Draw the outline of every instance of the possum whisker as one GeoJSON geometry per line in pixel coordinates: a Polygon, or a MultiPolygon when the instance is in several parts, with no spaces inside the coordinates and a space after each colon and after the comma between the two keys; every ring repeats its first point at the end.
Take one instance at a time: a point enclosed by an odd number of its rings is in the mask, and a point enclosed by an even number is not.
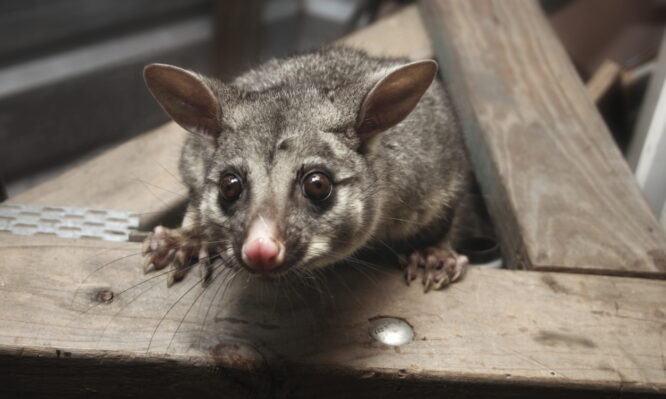
{"type": "MultiPolygon", "coordinates": [[[[171,269],[167,268],[167,269],[161,272],[155,274],[147,278],[140,282],[122,290],[115,294],[119,296],[122,295],[131,290],[165,275],[171,272],[171,269]]],[[[99,302],[94,304],[87,309],[82,312],[82,314],[85,314],[103,303],[99,302]]],[[[184,270],[188,270],[200,264],[197,262],[187,266],[182,269],[184,270]]],[[[207,257],[209,259],[218,254],[207,257]]],[[[139,294],[138,296],[133,299],[138,298],[139,294]]]]}
{"type": "Polygon", "coordinates": [[[108,328],[111,324],[118,316],[120,313],[132,304],[141,296],[150,289],[154,288],[156,284],[152,284],[143,290],[138,294],[132,298],[117,311],[113,316],[106,324],[99,337],[98,343],[100,343],[108,328]]]}
{"type": "MultiPolygon", "coordinates": [[[[103,264],[88,274],[84,279],[79,282],[79,285],[75,291],[70,305],[72,306],[77,296],[79,291],[82,287],[83,283],[84,283],[95,274],[105,268],[113,264],[125,259],[135,256],[141,255],[141,251],[137,252],[134,252],[103,264]]],[[[94,255],[98,256],[99,254],[94,255]]],[[[106,251],[102,251],[102,253],[106,251]]]]}
{"type": "Polygon", "coordinates": [[[421,227],[429,226],[428,225],[428,223],[423,223],[416,221],[408,220],[403,218],[399,218],[386,216],[379,216],[378,219],[383,220],[395,221],[400,222],[407,224],[414,225],[421,227]]]}
{"type": "Polygon", "coordinates": [[[221,289],[225,287],[223,291],[223,296],[220,300],[222,303],[224,299],[224,294],[228,289],[230,285],[238,274],[238,271],[232,268],[229,268],[226,263],[222,262],[222,266],[228,267],[220,273],[220,275],[224,275],[224,278],[220,282],[217,287],[211,300],[204,316],[201,328],[200,337],[203,335],[204,328],[206,327],[207,322],[210,311],[216,301],[216,299],[219,294],[221,289]]]}
{"type": "Polygon", "coordinates": [[[331,291],[330,285],[326,283],[327,276],[324,269],[315,269],[310,271],[315,277],[315,281],[319,281],[326,291],[327,297],[331,302],[330,302],[333,307],[335,307],[335,301],[334,303],[335,295],[331,291]]]}
{"type": "MultiPolygon", "coordinates": [[[[179,302],[195,288],[199,284],[191,284],[193,285],[189,288],[179,297],[176,300],[167,310],[160,319],[154,329],[148,344],[146,351],[147,354],[149,351],[155,336],[156,336],[157,331],[168,315],[179,302]]],[[[181,323],[183,322],[181,319],[181,323]]]]}
{"type": "Polygon", "coordinates": [[[80,283],[81,284],[87,281],[88,279],[101,270],[113,264],[128,258],[135,256],[141,255],[141,254],[140,250],[139,252],[134,252],[127,255],[122,256],[113,260],[103,264],[95,269],[84,278],[80,283]]]}
{"type": "Polygon", "coordinates": [[[330,256],[336,258],[341,258],[337,263],[341,263],[352,262],[357,265],[364,266],[374,271],[379,272],[388,273],[384,268],[377,264],[357,258],[353,255],[344,256],[344,254],[329,250],[314,251],[313,253],[318,256],[330,256]]]}
{"type": "Polygon", "coordinates": [[[323,291],[318,279],[310,269],[303,267],[297,266],[291,269],[294,275],[302,285],[306,286],[311,288],[317,292],[322,296],[323,295],[323,291]]]}
{"type": "Polygon", "coordinates": [[[153,161],[176,181],[181,184],[183,184],[183,187],[186,188],[182,181],[183,180],[168,168],[162,164],[159,160],[156,159],[153,161]]]}
{"type": "Polygon", "coordinates": [[[312,287],[319,295],[321,301],[323,304],[325,299],[330,299],[333,297],[328,286],[325,282],[325,277],[320,269],[309,269],[305,267],[298,267],[297,269],[299,270],[302,276],[302,280],[301,280],[304,285],[312,287]],[[326,289],[326,292],[323,291],[326,289]]]}
{"type": "Polygon", "coordinates": [[[184,186],[180,188],[184,190],[183,192],[179,192],[168,189],[154,183],[152,183],[138,177],[135,178],[140,181],[145,185],[149,186],[177,196],[185,198],[187,195],[187,190],[185,186],[184,186]]]}
{"type": "MultiPolygon", "coordinates": [[[[187,317],[199,299],[207,290],[202,289],[193,300],[185,314],[179,323],[176,329],[173,334],[171,339],[165,351],[167,354],[179,330],[187,317]]],[[[201,283],[198,281],[196,281],[193,286],[199,285],[201,283]]],[[[213,282],[217,277],[217,276],[213,278],[213,282]]],[[[222,274],[218,274],[218,276],[220,275],[222,274]]],[[[182,297],[178,300],[182,299],[182,297]]],[[[192,289],[193,287],[189,288],[192,289]]]]}
{"type": "Polygon", "coordinates": [[[374,241],[382,245],[383,246],[396,257],[398,257],[401,255],[397,251],[386,242],[383,240],[376,237],[375,234],[370,234],[369,237],[374,241]]]}
{"type": "Polygon", "coordinates": [[[336,277],[342,286],[353,298],[357,305],[361,306],[363,303],[357,295],[355,291],[351,289],[351,288],[347,283],[344,277],[334,266],[330,271],[331,274],[336,277]]]}
{"type": "Polygon", "coordinates": [[[230,226],[226,226],[217,222],[213,221],[211,221],[211,224],[218,228],[220,228],[229,231],[233,231],[233,230],[230,226]]]}
{"type": "MultiPolygon", "coordinates": [[[[355,270],[362,274],[368,281],[374,285],[377,285],[377,281],[370,276],[366,271],[357,264],[350,259],[350,266],[352,266],[354,270],[355,270]]],[[[366,265],[362,265],[366,267],[368,266],[366,265]]]]}
{"type": "MultiPolygon", "coordinates": [[[[288,302],[291,310],[291,317],[294,318],[295,316],[295,309],[294,304],[291,299],[292,298],[287,291],[287,289],[289,289],[293,292],[295,292],[292,285],[286,277],[282,275],[280,275],[279,280],[279,286],[284,289],[285,293],[285,295],[284,295],[288,302]]],[[[303,299],[301,296],[296,293],[296,296],[297,294],[299,301],[303,299]]]]}
{"type": "Polygon", "coordinates": [[[146,189],[153,197],[159,201],[166,207],[168,206],[168,203],[164,200],[152,190],[149,184],[141,178],[135,174],[134,175],[134,179],[143,185],[146,189]]]}

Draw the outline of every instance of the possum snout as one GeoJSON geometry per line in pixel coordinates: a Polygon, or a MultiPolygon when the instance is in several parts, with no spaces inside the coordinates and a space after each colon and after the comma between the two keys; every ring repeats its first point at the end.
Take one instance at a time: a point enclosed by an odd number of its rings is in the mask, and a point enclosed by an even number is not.
{"type": "Polygon", "coordinates": [[[285,257],[285,246],[279,234],[275,223],[269,220],[263,218],[259,218],[251,223],[248,235],[244,242],[241,250],[243,262],[253,271],[265,274],[269,273],[280,266],[283,262],[285,257]]]}

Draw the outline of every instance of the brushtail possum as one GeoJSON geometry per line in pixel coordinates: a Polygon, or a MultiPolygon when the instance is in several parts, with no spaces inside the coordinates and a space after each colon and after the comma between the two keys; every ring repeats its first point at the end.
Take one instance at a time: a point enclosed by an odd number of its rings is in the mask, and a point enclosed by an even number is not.
{"type": "Polygon", "coordinates": [[[192,265],[199,264],[206,277],[213,259],[221,259],[227,267],[240,268],[256,276],[269,277],[328,266],[369,248],[395,251],[405,271],[408,283],[420,275],[426,290],[438,289],[459,279],[469,261],[452,248],[460,224],[462,200],[473,184],[461,132],[442,84],[436,80],[437,64],[432,60],[411,61],[391,58],[373,58],[360,51],[339,47],[330,47],[313,52],[269,61],[227,83],[173,66],[153,63],[145,68],[144,77],[149,90],[172,119],[190,133],[180,155],[180,173],[189,190],[189,203],[182,226],[176,230],[158,226],[144,242],[145,270],[172,267],[169,284],[181,278],[192,265]]]}

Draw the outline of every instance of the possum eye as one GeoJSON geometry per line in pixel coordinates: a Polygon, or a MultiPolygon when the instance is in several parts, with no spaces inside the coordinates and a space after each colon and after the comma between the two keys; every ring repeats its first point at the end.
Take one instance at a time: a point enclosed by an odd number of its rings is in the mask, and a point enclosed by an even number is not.
{"type": "Polygon", "coordinates": [[[240,180],[236,175],[232,174],[227,174],[220,180],[220,192],[224,200],[231,202],[236,201],[240,196],[242,192],[243,188],[242,184],[240,180]]]}
{"type": "Polygon", "coordinates": [[[332,185],[329,178],[326,174],[319,172],[312,172],[305,176],[302,185],[302,191],[304,196],[313,201],[321,201],[327,199],[330,195],[332,191],[332,185]]]}

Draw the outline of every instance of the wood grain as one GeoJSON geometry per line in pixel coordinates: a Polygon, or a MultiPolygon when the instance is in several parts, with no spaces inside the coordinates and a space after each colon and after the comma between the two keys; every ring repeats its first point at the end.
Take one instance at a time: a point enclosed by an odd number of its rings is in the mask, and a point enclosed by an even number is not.
{"type": "Polygon", "coordinates": [[[601,64],[585,84],[585,86],[592,100],[595,104],[599,104],[608,93],[614,85],[617,85],[622,71],[620,65],[613,61],[608,59],[601,63],[601,64]]]}
{"type": "Polygon", "coordinates": [[[372,56],[401,57],[407,57],[415,60],[426,58],[432,58],[433,54],[432,46],[422,21],[418,7],[406,7],[389,17],[382,19],[375,23],[338,41],[337,44],[343,45],[363,50],[372,56]]]}
{"type": "Polygon", "coordinates": [[[449,86],[465,132],[466,140],[476,172],[501,241],[503,253],[510,267],[521,268],[666,278],[666,236],[658,223],[561,45],[552,32],[536,1],[452,0],[420,1],[422,13],[434,45],[444,79],[449,86]]]}
{"type": "Polygon", "coordinates": [[[420,285],[405,286],[400,271],[393,267],[357,270],[342,267],[326,275],[320,291],[304,284],[278,285],[239,280],[226,287],[228,275],[218,269],[208,289],[202,289],[194,272],[168,290],[164,274],[142,274],[137,244],[36,237],[27,242],[24,237],[0,235],[0,391],[0,397],[20,390],[33,395],[62,391],[81,396],[89,389],[107,395],[124,394],[155,396],[184,385],[207,398],[219,394],[221,387],[242,396],[255,389],[269,396],[306,396],[319,392],[324,396],[383,394],[394,396],[407,392],[441,396],[443,390],[474,395],[495,386],[499,397],[515,395],[528,398],[537,388],[554,394],[577,389],[600,393],[666,393],[665,354],[666,282],[658,280],[517,271],[475,269],[449,289],[424,295],[420,285]],[[405,318],[415,329],[415,341],[396,349],[375,342],[368,336],[368,320],[381,315],[405,318]],[[347,378],[356,391],[337,384],[347,378]],[[48,365],[47,377],[35,378],[48,365]],[[142,383],[151,386],[149,394],[142,390],[142,383]],[[101,378],[104,373],[121,379],[101,378]]]}

